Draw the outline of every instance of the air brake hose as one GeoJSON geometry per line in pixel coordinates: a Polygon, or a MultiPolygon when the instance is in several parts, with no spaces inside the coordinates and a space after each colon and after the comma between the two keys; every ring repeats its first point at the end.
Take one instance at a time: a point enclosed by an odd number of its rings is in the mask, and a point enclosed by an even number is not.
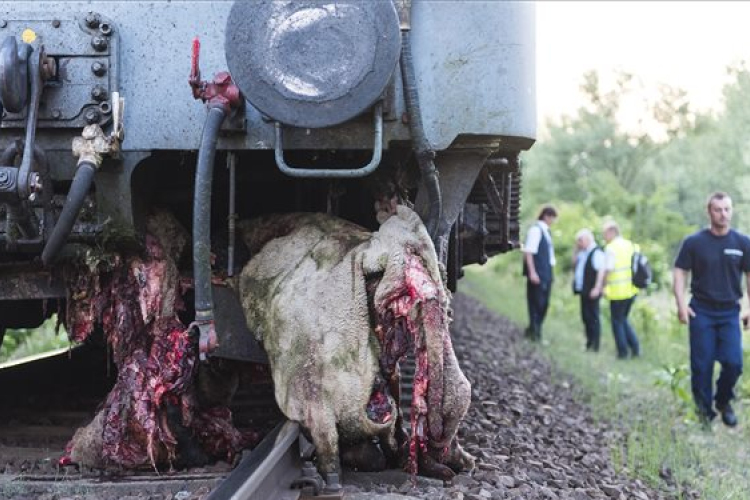
{"type": "Polygon", "coordinates": [[[83,205],[85,198],[93,182],[96,166],[90,161],[82,160],[79,164],[73,180],[60,216],[43,250],[41,258],[44,265],[48,265],[54,262],[59,252],[65,244],[71,232],[75,222],[83,205]]]}
{"type": "Polygon", "coordinates": [[[414,152],[416,157],[424,185],[427,191],[428,205],[427,217],[425,221],[425,226],[437,249],[438,245],[438,230],[442,212],[442,200],[437,170],[434,163],[435,153],[425,136],[411,50],[410,29],[402,29],[401,34],[402,45],[400,62],[405,100],[414,152]]]}
{"type": "Polygon", "coordinates": [[[214,306],[212,294],[211,271],[211,238],[210,233],[212,181],[217,142],[220,128],[228,113],[220,106],[210,106],[203,129],[196,170],[193,215],[193,257],[196,323],[200,324],[214,321],[213,312],[214,306]]]}

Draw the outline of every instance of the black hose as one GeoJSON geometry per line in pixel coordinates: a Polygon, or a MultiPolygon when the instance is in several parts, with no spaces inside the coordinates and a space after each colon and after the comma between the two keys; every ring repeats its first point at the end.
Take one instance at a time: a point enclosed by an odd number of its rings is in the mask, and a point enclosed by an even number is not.
{"type": "Polygon", "coordinates": [[[411,49],[410,30],[402,30],[401,35],[402,46],[401,51],[401,68],[405,101],[408,115],[413,147],[424,185],[427,190],[428,200],[428,209],[425,224],[427,230],[437,248],[437,239],[440,220],[442,213],[442,200],[437,170],[434,163],[435,153],[425,136],[422,119],[411,49]]]}
{"type": "Polygon", "coordinates": [[[216,148],[220,128],[226,116],[226,111],[220,107],[210,107],[203,130],[196,169],[193,215],[193,260],[196,321],[200,322],[213,320],[213,303],[211,283],[211,238],[210,234],[212,181],[216,148]]]}
{"type": "Polygon", "coordinates": [[[61,213],[43,250],[41,258],[43,263],[47,265],[51,264],[56,258],[59,252],[65,244],[82,207],[86,196],[93,182],[94,175],[96,168],[94,164],[88,161],[83,161],[79,165],[74,177],[64,205],[61,213]]]}

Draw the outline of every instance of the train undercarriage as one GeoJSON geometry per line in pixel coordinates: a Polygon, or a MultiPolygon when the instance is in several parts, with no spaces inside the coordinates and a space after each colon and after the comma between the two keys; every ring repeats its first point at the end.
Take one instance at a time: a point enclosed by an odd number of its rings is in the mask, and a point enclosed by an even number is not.
{"type": "Polygon", "coordinates": [[[154,254],[149,223],[164,213],[187,235],[185,252],[169,261],[178,307],[173,319],[186,328],[203,364],[208,359],[263,365],[268,359],[248,327],[236,292],[238,276],[253,255],[238,234],[238,223],[269,214],[322,213],[339,217],[373,232],[402,204],[416,211],[427,230],[448,288],[455,291],[463,267],[518,247],[521,174],[520,154],[534,143],[534,108],[525,104],[533,93],[533,8],[520,3],[399,1],[351,2],[253,0],[215,3],[154,1],[122,2],[33,2],[21,12],[13,2],[0,2],[0,301],[0,343],[6,329],[34,328],[55,314],[72,339],[114,343],[106,325],[115,323],[93,305],[86,335],[77,335],[74,309],[100,291],[98,278],[123,264],[147,267],[165,257],[154,254]],[[94,286],[81,288],[81,281],[90,278],[94,286]],[[216,71],[208,79],[200,70],[216,71]]]}

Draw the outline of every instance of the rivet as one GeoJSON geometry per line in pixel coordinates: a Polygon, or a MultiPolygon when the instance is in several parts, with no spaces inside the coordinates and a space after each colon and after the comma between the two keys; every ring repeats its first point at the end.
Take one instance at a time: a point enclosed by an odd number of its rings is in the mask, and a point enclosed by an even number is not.
{"type": "Polygon", "coordinates": [[[58,109],[54,109],[51,114],[52,118],[58,120],[56,119],[60,119],[62,115],[61,111],[58,109]]]}
{"type": "Polygon", "coordinates": [[[100,18],[98,14],[92,12],[86,15],[85,20],[86,25],[90,28],[94,28],[98,27],[100,22],[100,18]]]}
{"type": "Polygon", "coordinates": [[[91,94],[92,98],[98,101],[102,101],[106,99],[107,97],[107,91],[103,86],[99,85],[97,85],[92,89],[91,94]]]}
{"type": "Polygon", "coordinates": [[[7,23],[8,24],[6,20],[0,20],[0,28],[4,28],[7,27],[7,23]]]}
{"type": "Polygon", "coordinates": [[[106,38],[97,34],[96,36],[92,37],[91,42],[92,47],[97,51],[102,51],[106,50],[108,46],[108,42],[106,38]]]}
{"type": "Polygon", "coordinates": [[[84,117],[87,123],[90,124],[98,123],[100,120],[100,115],[98,111],[94,109],[88,109],[85,113],[84,117]]]}
{"type": "Polygon", "coordinates": [[[103,76],[106,72],[106,66],[100,62],[97,61],[92,64],[91,68],[93,73],[98,76],[103,76]]]}
{"type": "Polygon", "coordinates": [[[55,20],[52,21],[52,26],[55,28],[59,28],[61,24],[60,20],[55,19],[55,20]]]}

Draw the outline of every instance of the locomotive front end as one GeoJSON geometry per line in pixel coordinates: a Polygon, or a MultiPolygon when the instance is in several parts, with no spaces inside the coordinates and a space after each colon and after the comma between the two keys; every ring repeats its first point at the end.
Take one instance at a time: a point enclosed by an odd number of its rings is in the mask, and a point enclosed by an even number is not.
{"type": "Polygon", "coordinates": [[[187,315],[209,325],[226,306],[222,281],[234,277],[248,257],[235,234],[235,221],[271,213],[328,212],[372,230],[399,204],[411,205],[424,221],[454,289],[462,266],[517,247],[520,194],[520,155],[535,139],[533,5],[525,2],[396,0],[359,1],[269,0],[213,2],[136,1],[0,2],[0,101],[3,106],[0,145],[0,329],[36,326],[56,309],[42,306],[48,299],[68,300],[64,272],[68,263],[95,251],[119,252],[143,249],[149,215],[166,210],[192,234],[192,258],[180,262],[180,271],[195,292],[195,303],[187,307],[187,315]]]}

